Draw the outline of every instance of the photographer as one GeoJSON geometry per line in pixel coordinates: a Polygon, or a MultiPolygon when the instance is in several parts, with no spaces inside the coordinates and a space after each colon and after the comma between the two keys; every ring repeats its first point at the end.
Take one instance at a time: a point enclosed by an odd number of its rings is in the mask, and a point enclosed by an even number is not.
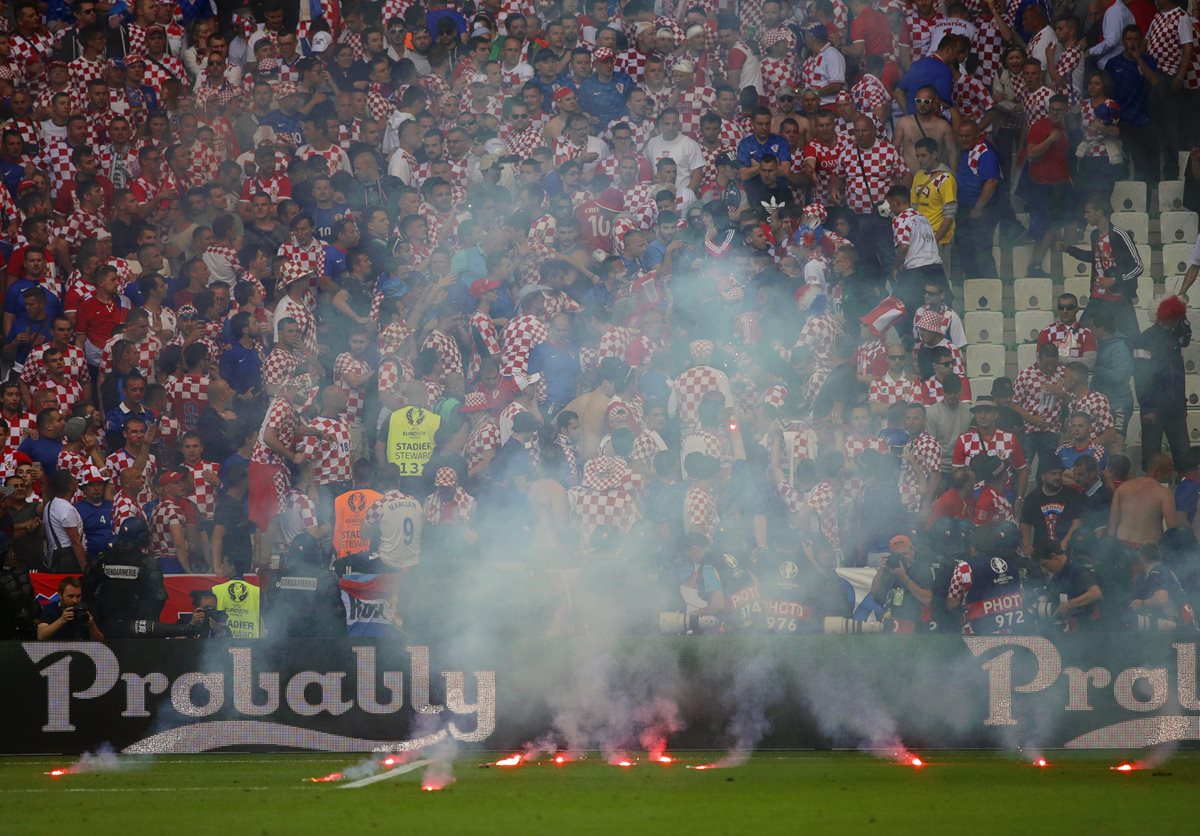
{"type": "Polygon", "coordinates": [[[963,633],[979,635],[1023,633],[1025,623],[1021,579],[1016,562],[1008,559],[1012,554],[999,539],[995,527],[982,526],[974,529],[969,537],[970,557],[956,565],[947,595],[947,607],[952,611],[962,610],[963,633]]]}
{"type": "Polygon", "coordinates": [[[1104,596],[1091,568],[1078,560],[1068,556],[1058,543],[1051,542],[1038,558],[1043,572],[1049,580],[1046,586],[1052,604],[1057,601],[1057,608],[1054,612],[1055,621],[1061,622],[1060,630],[1064,632],[1076,632],[1082,629],[1093,629],[1100,626],[1100,603],[1104,596]]]}
{"type": "Polygon", "coordinates": [[[58,588],[59,602],[46,607],[38,618],[37,629],[37,640],[78,641],[103,641],[105,637],[98,624],[93,612],[83,601],[83,589],[81,581],[73,576],[61,580],[58,588]]]}
{"type": "Polygon", "coordinates": [[[918,564],[911,540],[907,535],[896,535],[889,541],[889,555],[881,561],[871,585],[871,596],[884,607],[884,632],[912,633],[929,621],[928,610],[932,600],[932,587],[936,568],[925,562],[918,564]]]}
{"type": "Polygon", "coordinates": [[[1173,571],[1162,564],[1158,544],[1143,544],[1139,549],[1135,570],[1135,579],[1131,590],[1126,621],[1131,628],[1142,630],[1155,628],[1149,625],[1168,623],[1170,630],[1174,628],[1179,618],[1181,605],[1184,601],[1185,595],[1182,585],[1173,571]]]}
{"type": "Polygon", "coordinates": [[[193,611],[190,615],[190,621],[185,622],[194,630],[197,638],[229,637],[230,633],[227,624],[226,614],[218,609],[218,598],[211,590],[191,590],[191,597],[193,605],[193,611]]]}

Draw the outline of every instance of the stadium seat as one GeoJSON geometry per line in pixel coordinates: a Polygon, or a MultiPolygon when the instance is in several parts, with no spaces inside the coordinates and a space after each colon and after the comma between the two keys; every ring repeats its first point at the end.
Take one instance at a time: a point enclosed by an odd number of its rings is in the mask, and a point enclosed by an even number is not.
{"type": "Polygon", "coordinates": [[[1164,181],[1159,182],[1158,189],[1158,206],[1160,212],[1174,211],[1182,209],[1182,203],[1184,187],[1184,180],[1164,181]]]}
{"type": "Polygon", "coordinates": [[[1200,444],[1200,411],[1189,411],[1187,418],[1187,425],[1189,440],[1192,445],[1200,444]]]}
{"type": "Polygon", "coordinates": [[[1111,217],[1112,225],[1125,229],[1133,236],[1135,243],[1149,244],[1149,216],[1144,212],[1114,212],[1111,217]]]}
{"type": "Polygon", "coordinates": [[[989,394],[991,393],[995,378],[990,376],[982,376],[978,377],[968,377],[972,396],[977,397],[981,394],[989,394]]]}
{"type": "Polygon", "coordinates": [[[992,377],[1003,376],[1005,370],[1006,356],[1006,349],[1000,344],[970,344],[966,350],[965,362],[967,373],[970,378],[988,376],[992,377]]]}
{"type": "Polygon", "coordinates": [[[1090,277],[1091,266],[1090,262],[1078,259],[1068,253],[1062,253],[1063,272],[1064,280],[1073,278],[1082,277],[1086,278],[1090,277]]]}
{"type": "Polygon", "coordinates": [[[1079,300],[1081,308],[1086,307],[1087,303],[1090,298],[1090,264],[1088,268],[1089,273],[1082,276],[1070,276],[1065,278],[1063,290],[1065,292],[1074,294],[1079,300]]]}
{"type": "Polygon", "coordinates": [[[1011,255],[1012,263],[1012,275],[1015,277],[1022,277],[1027,275],[1030,267],[1035,266],[1031,264],[1031,258],[1033,250],[1033,245],[1022,245],[1020,246],[1012,247],[1009,251],[1011,255]]]}
{"type": "Polygon", "coordinates": [[[1125,440],[1127,449],[1132,446],[1140,446],[1141,442],[1141,420],[1140,411],[1134,410],[1127,424],[1127,428],[1125,440]]]}
{"type": "Polygon", "coordinates": [[[1196,407],[1200,407],[1200,374],[1185,374],[1185,388],[1187,403],[1189,408],[1196,407]]]}
{"type": "Polygon", "coordinates": [[[1028,367],[1036,361],[1036,356],[1037,346],[1033,343],[1026,343],[1017,345],[1017,369],[1013,376],[1015,379],[1015,374],[1028,367]]]}
{"type": "Polygon", "coordinates": [[[1153,316],[1149,309],[1138,305],[1135,309],[1135,314],[1137,319],[1139,332],[1144,331],[1153,323],[1153,316]]]}
{"type": "Polygon", "coordinates": [[[967,279],[963,286],[963,303],[965,312],[978,311],[997,311],[1001,309],[1003,293],[1003,285],[1000,279],[967,279]]]}
{"type": "Polygon", "coordinates": [[[1156,283],[1153,277],[1148,274],[1144,274],[1137,279],[1137,305],[1152,311],[1156,299],[1162,295],[1161,288],[1156,283]]]}
{"type": "Polygon", "coordinates": [[[1182,348],[1182,353],[1185,371],[1187,373],[1200,373],[1200,340],[1194,340],[1187,347],[1182,348]]]}
{"type": "Polygon", "coordinates": [[[1051,279],[1029,278],[1017,278],[1014,283],[1014,301],[1016,310],[1050,310],[1053,306],[1053,283],[1051,279]]]}
{"type": "MultiPolygon", "coordinates": [[[[1191,262],[1192,253],[1194,248],[1192,244],[1184,243],[1168,243],[1162,249],[1163,268],[1164,276],[1169,279],[1183,276],[1191,262]]],[[[1172,285],[1168,283],[1168,287],[1177,287],[1178,285],[1172,285]]]]}
{"type": "Polygon", "coordinates": [[[1198,225],[1196,213],[1187,210],[1164,212],[1159,218],[1161,240],[1164,245],[1172,243],[1186,243],[1191,244],[1196,241],[1198,225]]]}
{"type": "Polygon", "coordinates": [[[1147,184],[1142,181],[1117,181],[1114,185],[1111,200],[1114,210],[1125,212],[1145,212],[1147,207],[1147,184]]]}
{"type": "Polygon", "coordinates": [[[1148,274],[1157,275],[1153,273],[1153,248],[1148,244],[1135,244],[1135,248],[1138,252],[1143,266],[1143,272],[1148,274]]]}
{"type": "Polygon", "coordinates": [[[976,344],[985,344],[1002,345],[1004,334],[1004,314],[998,311],[973,311],[965,314],[963,318],[964,326],[969,346],[968,353],[972,351],[976,344]]]}
{"type": "Polygon", "coordinates": [[[1031,311],[1018,311],[1015,315],[1015,334],[1017,343],[1036,342],[1037,337],[1041,330],[1051,323],[1053,316],[1049,310],[1031,311]]]}

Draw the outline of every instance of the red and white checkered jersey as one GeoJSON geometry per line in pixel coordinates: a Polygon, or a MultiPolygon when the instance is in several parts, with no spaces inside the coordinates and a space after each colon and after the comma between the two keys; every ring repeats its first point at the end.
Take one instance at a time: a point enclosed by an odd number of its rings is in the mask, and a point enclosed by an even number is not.
{"type": "Polygon", "coordinates": [[[83,399],[83,388],[78,378],[64,376],[63,380],[57,380],[47,377],[41,381],[38,388],[52,390],[55,395],[61,411],[65,414],[69,413],[72,407],[83,399]]]}
{"type": "Polygon", "coordinates": [[[1024,113],[1026,130],[1039,120],[1048,115],[1049,101],[1057,92],[1052,88],[1045,85],[1032,92],[1025,91],[1021,99],[1024,113]]]}
{"type": "MultiPolygon", "coordinates": [[[[142,472],[145,481],[142,489],[135,498],[139,504],[144,506],[156,498],[155,486],[158,472],[158,463],[155,454],[149,453],[142,472]]],[[[112,474],[114,483],[120,489],[120,478],[122,471],[133,466],[136,458],[127,449],[122,448],[109,455],[106,460],[106,465],[112,474]]]]}
{"type": "Polygon", "coordinates": [[[805,346],[810,348],[819,363],[824,364],[828,362],[834,341],[842,332],[841,318],[830,313],[809,316],[802,327],[796,343],[796,347],[805,346]]]}
{"type": "MultiPolygon", "coordinates": [[[[476,310],[471,313],[468,323],[471,335],[477,347],[480,342],[490,356],[499,356],[502,352],[499,332],[488,313],[476,310]]],[[[478,376],[482,354],[478,351],[473,353],[467,375],[469,380],[473,380],[478,376]]]]}
{"type": "Polygon", "coordinates": [[[1040,331],[1037,341],[1039,347],[1050,342],[1058,347],[1061,359],[1065,362],[1070,362],[1070,359],[1079,360],[1085,353],[1096,353],[1097,345],[1093,331],[1078,322],[1072,325],[1068,325],[1061,322],[1055,322],[1040,331]]]}
{"type": "Polygon", "coordinates": [[[605,490],[595,490],[582,485],[577,485],[566,491],[572,520],[579,530],[582,544],[587,546],[594,531],[600,526],[612,526],[627,534],[642,515],[637,498],[622,485],[605,490]]]}
{"type": "Polygon", "coordinates": [[[501,445],[499,423],[495,417],[489,415],[474,427],[464,448],[463,455],[467,461],[470,468],[477,467],[488,453],[495,453],[501,445]]]}
{"type": "Polygon", "coordinates": [[[872,214],[893,184],[908,174],[909,170],[902,156],[895,147],[881,138],[877,138],[875,144],[869,149],[863,150],[855,143],[842,143],[837,150],[837,161],[833,171],[842,179],[847,207],[858,214],[872,214]]]}
{"type": "Polygon", "coordinates": [[[185,90],[188,85],[188,75],[182,61],[174,56],[165,54],[156,60],[147,54],[145,72],[143,78],[143,82],[154,89],[156,93],[161,94],[164,85],[168,80],[175,79],[184,85],[185,90]]]}
{"type": "Polygon", "coordinates": [[[327,170],[331,175],[341,171],[351,174],[351,166],[347,152],[336,144],[331,144],[327,149],[320,151],[305,143],[296,150],[296,157],[301,160],[306,160],[315,156],[323,158],[326,163],[327,170]]]}
{"type": "Polygon", "coordinates": [[[91,81],[97,79],[103,80],[106,69],[106,62],[102,60],[91,60],[81,55],[68,63],[69,78],[73,89],[73,94],[80,105],[86,100],[87,84],[91,81]]]}
{"type": "Polygon", "coordinates": [[[378,377],[380,391],[384,391],[401,394],[401,386],[413,380],[414,374],[411,365],[401,358],[389,357],[381,362],[378,377]]]}
{"type": "Polygon", "coordinates": [[[815,202],[825,205],[832,205],[831,181],[837,167],[839,158],[839,148],[835,146],[827,146],[814,139],[805,146],[803,153],[803,158],[806,163],[810,159],[814,161],[816,172],[816,180],[813,197],[815,202]]]}
{"type": "Polygon", "coordinates": [[[768,101],[775,101],[778,91],[795,87],[798,79],[806,80],[820,73],[819,57],[811,57],[805,61],[803,67],[798,68],[794,56],[786,56],[782,58],[765,57],[761,59],[760,68],[764,95],[768,101]]]}
{"type": "Polygon", "coordinates": [[[1056,87],[1057,92],[1068,96],[1070,106],[1074,109],[1078,106],[1082,97],[1084,49],[1081,41],[1068,48],[1061,50],[1055,61],[1056,72],[1061,79],[1061,83],[1056,87]]]}
{"type": "Polygon", "coordinates": [[[185,461],[180,464],[179,470],[192,478],[194,485],[193,492],[188,496],[196,506],[204,520],[213,520],[217,495],[217,486],[211,484],[203,477],[206,472],[220,476],[220,464],[201,460],[195,464],[189,464],[185,461]]]}
{"type": "Polygon", "coordinates": [[[1014,434],[997,428],[985,439],[976,428],[972,428],[959,436],[955,443],[952,459],[953,465],[969,467],[973,459],[979,455],[992,455],[1006,461],[1010,460],[1014,469],[1018,470],[1025,467],[1026,463],[1023,451],[1019,442],[1014,434]]]}
{"type": "Polygon", "coordinates": [[[689,486],[684,498],[683,514],[685,530],[700,532],[709,538],[710,542],[714,539],[720,522],[717,507],[716,497],[708,486],[700,483],[694,483],[689,486]]]}
{"type": "Polygon", "coordinates": [[[277,256],[286,262],[294,261],[300,263],[306,272],[313,271],[319,274],[324,273],[325,253],[324,243],[315,236],[307,247],[302,247],[294,241],[286,241],[279,248],[277,256]]]}
{"type": "Polygon", "coordinates": [[[456,486],[452,498],[443,498],[440,491],[436,490],[426,499],[423,512],[425,521],[431,525],[442,524],[469,523],[474,514],[477,504],[476,500],[472,497],[460,486],[456,486]]]}
{"type": "Polygon", "coordinates": [[[1002,522],[1016,522],[1012,507],[1006,497],[989,486],[985,485],[976,499],[972,519],[975,526],[992,525],[1002,522]]]}
{"type": "MultiPolygon", "coordinates": [[[[945,398],[943,386],[936,376],[932,376],[922,382],[923,389],[921,395],[920,402],[926,406],[931,406],[942,402],[945,398]]],[[[960,397],[963,401],[972,400],[969,380],[964,375],[958,375],[963,388],[960,397]]]]}
{"type": "Polygon", "coordinates": [[[300,368],[303,362],[299,356],[281,345],[277,345],[268,355],[263,365],[262,376],[264,386],[277,387],[295,374],[296,370],[300,368]]]}
{"type": "Polygon", "coordinates": [[[506,150],[508,154],[517,156],[522,160],[530,158],[536,150],[548,146],[540,126],[532,125],[518,133],[511,134],[506,141],[506,150]]]}
{"type": "Polygon", "coordinates": [[[299,451],[304,453],[312,464],[314,481],[317,485],[322,486],[340,482],[349,482],[352,478],[352,465],[350,453],[350,427],[345,415],[336,418],[325,416],[317,416],[308,422],[309,426],[326,434],[327,439],[321,439],[314,436],[306,436],[301,439],[299,451]]]}
{"type": "Polygon", "coordinates": [[[430,348],[435,350],[442,364],[442,371],[444,375],[456,374],[460,375],[464,374],[464,366],[460,349],[456,341],[451,337],[439,331],[435,330],[430,332],[422,345],[422,350],[430,348]]]}
{"type": "Polygon", "coordinates": [[[728,407],[733,405],[732,390],[727,376],[724,372],[706,365],[698,365],[684,371],[676,379],[669,398],[668,410],[677,415],[685,432],[695,426],[698,421],[698,408],[705,394],[714,391],[721,392],[728,407]]]}
{"type": "Polygon", "coordinates": [[[864,73],[851,89],[851,96],[857,111],[866,114],[874,115],[877,109],[882,106],[890,107],[891,97],[882,81],[871,73],[864,73]]]}
{"type": "Polygon", "coordinates": [[[4,453],[15,452],[20,443],[31,436],[36,430],[36,414],[20,410],[15,416],[10,416],[0,413],[7,427],[5,438],[4,453]]]}
{"type": "Polygon", "coordinates": [[[1159,72],[1172,77],[1177,73],[1183,56],[1183,45],[1194,42],[1193,23],[1192,18],[1183,7],[1176,6],[1169,9],[1156,11],[1146,35],[1145,49],[1157,62],[1159,72]]]}
{"type": "Polygon", "coordinates": [[[990,90],[978,76],[962,73],[956,81],[953,88],[953,98],[954,104],[964,116],[979,121],[994,105],[994,100],[990,90]]]}
{"type": "Polygon", "coordinates": [[[888,369],[887,358],[887,344],[879,338],[870,338],[860,344],[854,355],[857,374],[861,377],[879,378],[886,374],[888,369]]]}
{"type": "Polygon", "coordinates": [[[130,189],[134,197],[140,205],[152,202],[160,196],[176,197],[181,193],[180,186],[173,173],[165,169],[162,175],[157,181],[151,179],[143,173],[132,182],[130,189]]]}
{"type": "Polygon", "coordinates": [[[510,378],[514,372],[527,373],[529,355],[533,347],[548,340],[548,329],[545,323],[535,315],[526,313],[515,317],[505,326],[503,340],[504,345],[501,366],[501,375],[510,378]]]}
{"type": "MultiPolygon", "coordinates": [[[[819,90],[834,83],[845,81],[845,60],[837,49],[831,44],[826,44],[821,50],[805,59],[800,74],[800,80],[803,86],[815,90],[819,90]]],[[[763,58],[762,63],[764,86],[767,81],[767,62],[775,59],[763,58]]],[[[776,101],[773,96],[769,101],[776,101]]]]}
{"type": "Polygon", "coordinates": [[[889,450],[887,443],[881,438],[877,436],[859,436],[851,432],[844,436],[843,453],[847,461],[851,461],[868,450],[886,454],[889,450]]]}
{"type": "Polygon", "coordinates": [[[363,424],[363,414],[365,406],[365,393],[369,387],[369,382],[360,387],[356,387],[350,384],[347,375],[361,375],[368,374],[371,370],[370,366],[363,360],[356,358],[348,352],[344,352],[335,359],[333,370],[334,382],[346,392],[347,401],[346,412],[348,420],[351,424],[363,424]]]}
{"type": "MultiPolygon", "coordinates": [[[[52,345],[47,343],[32,350],[21,373],[21,379],[31,390],[40,387],[41,381],[47,377],[47,371],[44,361],[44,354],[52,345]]],[[[86,358],[83,349],[73,343],[69,343],[62,349],[66,375],[77,380],[82,380],[87,368],[86,358]]]]}
{"type": "Polygon", "coordinates": [[[269,407],[257,440],[251,452],[251,461],[262,464],[285,465],[283,459],[263,441],[264,432],[267,427],[273,427],[277,432],[280,444],[286,449],[295,451],[299,417],[292,405],[285,398],[275,398],[269,407]]]}
{"type": "Polygon", "coordinates": [[[901,44],[911,47],[911,63],[933,52],[937,45],[930,44],[930,36],[933,29],[945,22],[945,17],[937,12],[930,18],[921,17],[915,6],[908,6],[905,22],[901,35],[901,44]]]}
{"type": "Polygon", "coordinates": [[[176,545],[171,533],[171,525],[176,524],[186,527],[187,521],[183,508],[173,497],[164,497],[162,501],[157,504],[151,516],[150,524],[151,538],[150,554],[156,556],[174,556],[176,552],[176,545]]]}
{"type": "Polygon", "coordinates": [[[707,112],[715,109],[716,103],[716,89],[700,83],[696,83],[691,87],[680,91],[676,106],[680,113],[682,132],[690,136],[698,136],[700,118],[707,112]]]}
{"type": "Polygon", "coordinates": [[[112,529],[114,533],[118,532],[123,522],[128,519],[135,518],[149,524],[143,506],[119,488],[114,496],[112,517],[113,521],[112,529]]]}
{"type": "Polygon", "coordinates": [[[104,218],[81,209],[77,209],[65,222],[55,230],[55,235],[59,238],[64,240],[71,246],[73,251],[77,251],[79,245],[84,239],[96,237],[97,232],[108,228],[104,218]]]}
{"type": "Polygon", "coordinates": [[[977,74],[981,81],[990,89],[1003,68],[1003,59],[1005,47],[1005,42],[993,19],[976,20],[976,35],[973,45],[975,54],[979,60],[977,74]]]}
{"type": "Polygon", "coordinates": [[[940,468],[942,446],[930,433],[924,432],[910,440],[906,447],[907,456],[901,461],[900,494],[902,503],[907,511],[914,513],[920,510],[921,500],[916,474],[918,469],[926,479],[937,474],[940,468]]]}
{"type": "Polygon", "coordinates": [[[1071,412],[1084,412],[1092,418],[1092,437],[1093,441],[1113,427],[1114,423],[1109,399],[1102,393],[1095,391],[1090,391],[1085,395],[1076,399],[1071,403],[1071,412]]]}
{"type": "Polygon", "coordinates": [[[615,71],[623,71],[630,75],[634,82],[639,84],[644,80],[646,64],[649,55],[640,51],[634,46],[618,54],[615,59],[614,67],[615,71]]]}
{"type": "Polygon", "coordinates": [[[924,384],[920,379],[913,377],[905,377],[895,378],[888,372],[881,377],[871,382],[868,395],[868,402],[889,405],[897,403],[919,403],[923,402],[925,390],[924,384]]]}
{"type": "Polygon", "coordinates": [[[57,193],[64,183],[75,179],[76,171],[71,159],[73,148],[62,138],[53,137],[47,142],[39,159],[35,161],[38,168],[46,169],[50,173],[52,193],[57,193]]]}
{"type": "Polygon", "coordinates": [[[194,431],[198,428],[200,414],[208,403],[208,389],[210,381],[208,375],[188,374],[168,378],[165,384],[172,406],[172,413],[181,423],[185,430],[194,431]]]}
{"type": "MultiPolygon", "coordinates": [[[[1052,423],[1053,431],[1057,432],[1061,422],[1062,402],[1058,397],[1046,391],[1045,387],[1049,384],[1060,386],[1066,370],[1065,365],[1059,364],[1051,376],[1046,375],[1036,363],[1020,371],[1014,381],[1013,403],[1034,417],[1052,423]]],[[[1046,431],[1046,427],[1039,427],[1026,422],[1024,431],[1028,433],[1046,431]]]]}

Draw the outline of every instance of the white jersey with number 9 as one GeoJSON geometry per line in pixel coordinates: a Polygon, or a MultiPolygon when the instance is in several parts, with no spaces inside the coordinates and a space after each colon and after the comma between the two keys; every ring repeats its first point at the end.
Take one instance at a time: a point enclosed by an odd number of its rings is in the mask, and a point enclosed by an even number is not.
{"type": "Polygon", "coordinates": [[[391,568],[397,569],[415,566],[419,561],[423,516],[423,506],[414,498],[407,496],[384,497],[377,501],[384,504],[379,519],[378,552],[382,561],[391,568]]]}

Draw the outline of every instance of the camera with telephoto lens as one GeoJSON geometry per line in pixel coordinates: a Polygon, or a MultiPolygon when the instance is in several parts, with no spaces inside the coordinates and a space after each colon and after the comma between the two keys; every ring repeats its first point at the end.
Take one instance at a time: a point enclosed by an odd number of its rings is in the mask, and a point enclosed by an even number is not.
{"type": "Polygon", "coordinates": [[[1137,632],[1172,632],[1179,628],[1176,620],[1161,618],[1152,615],[1136,614],[1134,626],[1137,632]]]}
{"type": "Polygon", "coordinates": [[[1035,616],[1040,619],[1047,620],[1053,619],[1057,610],[1057,606],[1050,601],[1044,599],[1040,599],[1033,605],[1032,609],[1035,616]]]}
{"type": "Polygon", "coordinates": [[[193,638],[203,635],[202,625],[182,624],[167,624],[150,620],[134,620],[132,624],[132,634],[136,637],[167,638],[193,638]]]}
{"type": "Polygon", "coordinates": [[[863,621],[845,617],[827,616],[823,620],[823,633],[828,634],[869,634],[882,632],[883,623],[874,619],[863,621]]]}
{"type": "Polygon", "coordinates": [[[659,620],[660,632],[665,635],[679,635],[714,631],[717,626],[717,620],[715,616],[692,613],[685,614],[677,611],[660,612],[659,620]]]}

